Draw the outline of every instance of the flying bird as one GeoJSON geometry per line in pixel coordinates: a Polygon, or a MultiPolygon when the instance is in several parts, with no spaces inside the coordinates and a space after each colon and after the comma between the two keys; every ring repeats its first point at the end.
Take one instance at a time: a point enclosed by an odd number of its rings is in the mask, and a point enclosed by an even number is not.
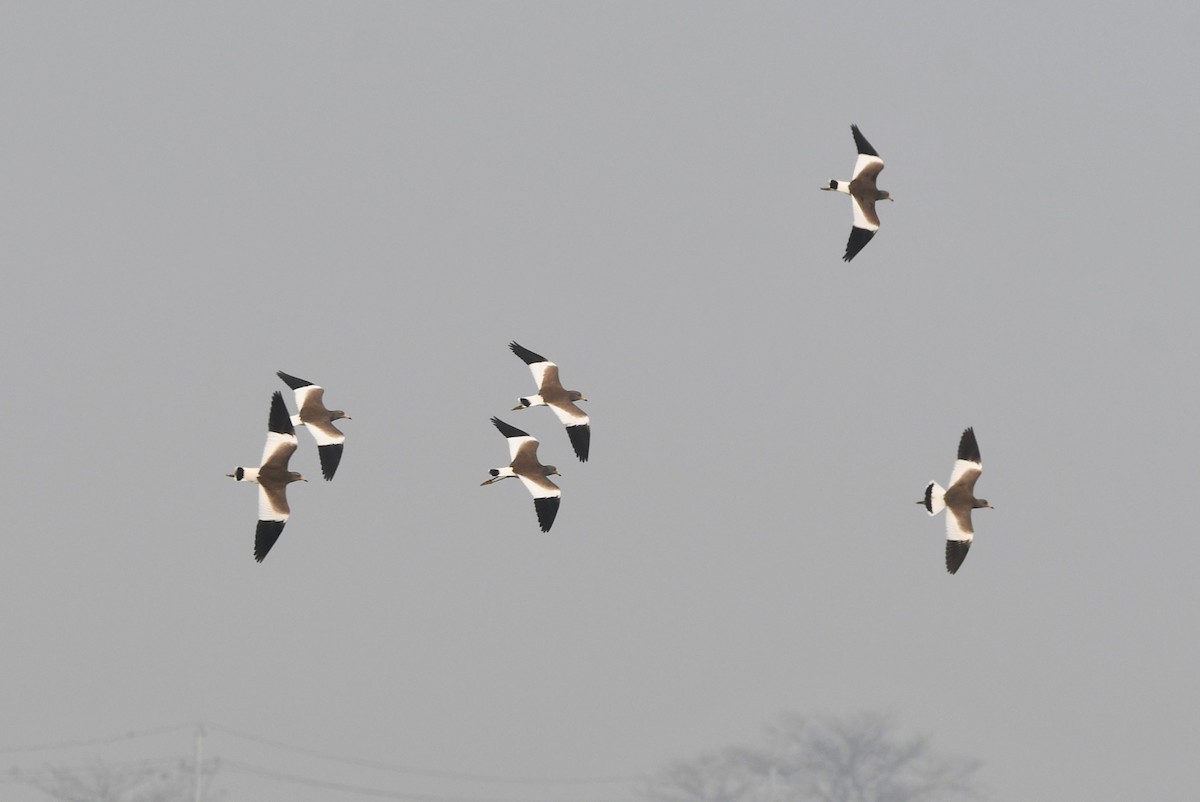
{"type": "Polygon", "coordinates": [[[948,507],[946,522],[947,535],[946,554],[946,569],[953,575],[964,561],[973,539],[971,511],[978,508],[995,509],[987,500],[975,498],[973,490],[982,470],[980,454],[973,428],[968,427],[963,433],[960,440],[957,459],[954,465],[948,488],[944,489],[934,481],[925,488],[924,498],[915,502],[925,506],[931,516],[948,507]]]}
{"type": "Polygon", "coordinates": [[[508,478],[518,477],[532,495],[541,530],[545,533],[549,531],[559,508],[561,491],[548,477],[554,475],[561,475],[553,465],[542,465],[536,456],[539,440],[493,416],[492,423],[507,438],[511,461],[508,467],[488,470],[492,477],[482,482],[481,487],[508,478]]]}
{"type": "Polygon", "coordinates": [[[308,381],[277,371],[277,375],[294,390],[298,410],[298,414],[291,419],[293,424],[306,426],[316,442],[318,446],[322,472],[326,481],[331,481],[341,460],[345,435],[334,426],[332,422],[341,419],[351,420],[350,416],[341,410],[328,410],[323,403],[323,388],[308,381]]]}
{"type": "Polygon", "coordinates": [[[894,200],[888,192],[877,189],[876,180],[884,165],[883,160],[861,133],[855,124],[851,128],[859,154],[855,165],[853,177],[849,182],[832,180],[821,190],[842,192],[851,195],[854,221],[843,260],[848,262],[863,249],[880,227],[880,222],[876,213],[875,204],[877,200],[894,200]]]}
{"type": "Polygon", "coordinates": [[[229,476],[240,482],[259,484],[259,511],[254,554],[256,561],[261,562],[278,539],[290,515],[286,494],[286,486],[293,481],[307,481],[300,473],[288,470],[288,461],[298,446],[292,421],[280,391],[273,394],[269,418],[268,433],[260,467],[256,468],[237,467],[229,476]]]}
{"type": "Polygon", "coordinates": [[[528,365],[538,387],[538,394],[518,399],[519,403],[513,410],[520,410],[533,406],[548,406],[565,426],[573,448],[580,462],[587,462],[590,443],[590,423],[588,415],[573,402],[588,400],[580,391],[565,390],[560,382],[558,365],[514,342],[509,344],[510,349],[528,365]]]}

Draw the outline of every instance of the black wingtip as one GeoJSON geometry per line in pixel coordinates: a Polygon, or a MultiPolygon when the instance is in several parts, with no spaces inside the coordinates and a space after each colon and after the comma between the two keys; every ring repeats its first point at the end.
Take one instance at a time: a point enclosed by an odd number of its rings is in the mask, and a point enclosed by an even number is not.
{"type": "Polygon", "coordinates": [[[513,341],[508,345],[512,351],[527,364],[534,364],[540,362],[544,362],[548,361],[546,358],[527,349],[517,343],[513,341]]]}
{"type": "Polygon", "coordinates": [[[862,134],[856,124],[852,124],[851,127],[855,142],[859,153],[865,155],[879,157],[879,155],[862,134]]]}
{"type": "Polygon", "coordinates": [[[971,541],[966,541],[946,540],[946,565],[947,571],[951,574],[955,574],[964,561],[969,549],[971,545],[971,541]]]}
{"type": "Polygon", "coordinates": [[[286,404],[280,391],[273,392],[268,428],[269,426],[269,431],[281,434],[294,435],[295,431],[286,404]]]}
{"type": "Polygon", "coordinates": [[[960,440],[957,459],[977,463],[981,463],[981,458],[979,449],[973,429],[973,427],[968,427],[963,433],[960,440]]]}
{"type": "Polygon", "coordinates": [[[846,262],[850,262],[867,244],[872,239],[876,232],[872,230],[855,227],[852,227],[843,259],[846,262]]]}
{"type": "Polygon", "coordinates": [[[322,473],[326,481],[332,480],[340,462],[342,455],[344,444],[340,443],[322,445],[318,447],[322,473]]]}
{"type": "Polygon", "coordinates": [[[257,523],[254,556],[257,562],[263,561],[280,536],[286,521],[267,521],[261,520],[257,523]]]}
{"type": "Polygon", "coordinates": [[[277,376],[285,382],[291,389],[295,390],[307,386],[312,385],[312,382],[292,376],[281,371],[277,371],[277,376]]]}
{"type": "Polygon", "coordinates": [[[527,433],[501,420],[496,417],[492,417],[491,420],[494,425],[506,438],[515,437],[529,436],[527,433]]]}
{"type": "Polygon", "coordinates": [[[566,427],[572,446],[580,462],[587,462],[589,453],[590,443],[590,425],[584,424],[585,425],[571,426],[566,427]]]}
{"type": "Polygon", "coordinates": [[[557,514],[560,502],[560,497],[554,496],[553,497],[539,498],[534,499],[535,507],[541,530],[544,532],[549,532],[557,514]]]}

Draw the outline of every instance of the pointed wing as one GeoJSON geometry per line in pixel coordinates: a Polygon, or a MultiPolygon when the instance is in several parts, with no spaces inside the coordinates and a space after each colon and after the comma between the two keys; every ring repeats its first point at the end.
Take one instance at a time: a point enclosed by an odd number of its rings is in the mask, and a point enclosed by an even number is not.
{"type": "Polygon", "coordinates": [[[843,259],[847,262],[851,261],[866,245],[873,237],[877,231],[870,229],[857,226],[853,227],[848,240],[846,249],[843,259]]]}
{"type": "Polygon", "coordinates": [[[281,392],[277,391],[273,394],[269,422],[269,429],[260,466],[265,467],[271,466],[285,469],[292,453],[296,450],[297,442],[293,425],[281,392]]]}
{"type": "Polygon", "coordinates": [[[256,531],[255,549],[254,554],[256,561],[262,562],[281,534],[284,527],[284,521],[259,521],[256,531]]]}
{"type": "Polygon", "coordinates": [[[292,390],[297,390],[303,387],[312,385],[312,382],[292,376],[281,371],[277,371],[277,376],[287,384],[292,390]]]}
{"type": "Polygon", "coordinates": [[[559,509],[560,497],[553,497],[535,498],[534,503],[540,527],[543,532],[549,532],[559,509]]]}
{"type": "Polygon", "coordinates": [[[574,451],[581,462],[586,462],[588,458],[590,439],[590,420],[588,415],[571,401],[562,401],[548,405],[561,422],[566,426],[574,451]]]}
{"type": "Polygon", "coordinates": [[[540,526],[543,532],[548,532],[557,514],[561,496],[561,491],[549,478],[542,475],[529,475],[519,474],[519,478],[533,497],[534,503],[540,526]]]}
{"type": "Polygon", "coordinates": [[[323,476],[326,481],[331,481],[336,471],[341,459],[344,446],[339,442],[333,444],[319,445],[318,448],[322,472],[323,476]]]}
{"type": "Polygon", "coordinates": [[[572,425],[565,427],[574,450],[580,462],[587,462],[590,448],[590,425],[586,424],[580,425],[572,425]]]}
{"type": "Polygon", "coordinates": [[[957,458],[953,468],[949,483],[948,490],[961,482],[964,489],[971,492],[982,470],[980,454],[973,427],[968,427],[963,433],[960,439],[957,458]]]}
{"type": "MultiPolygon", "coordinates": [[[[507,438],[510,454],[510,461],[515,465],[518,455],[522,454],[522,450],[531,446],[531,451],[535,464],[538,440],[525,432],[493,416],[492,421],[495,427],[507,438]]],[[[526,454],[531,453],[526,450],[526,454]]]]}
{"type": "Polygon", "coordinates": [[[880,155],[870,144],[863,135],[856,124],[852,124],[851,127],[857,150],[860,155],[865,155],[877,157],[880,155]]]}
{"type": "Polygon", "coordinates": [[[964,561],[971,544],[970,541],[954,541],[948,540],[946,547],[946,567],[949,573],[955,574],[964,561]]]}
{"type": "Polygon", "coordinates": [[[557,365],[513,341],[509,344],[510,349],[528,365],[541,395],[544,387],[561,388],[557,365]]]}

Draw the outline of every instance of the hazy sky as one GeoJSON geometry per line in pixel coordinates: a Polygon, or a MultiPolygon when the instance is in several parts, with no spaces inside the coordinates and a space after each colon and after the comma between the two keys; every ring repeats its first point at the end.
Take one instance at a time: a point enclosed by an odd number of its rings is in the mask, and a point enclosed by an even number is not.
{"type": "MultiPolygon", "coordinates": [[[[1180,799],[1200,785],[1195,500],[1200,323],[1194,237],[1199,9],[1195,3],[821,4],[358,3],[55,4],[8,4],[0,30],[0,211],[4,542],[0,583],[0,770],[191,755],[191,723],[212,723],[205,754],[224,761],[214,784],[232,800],[312,802],[358,796],[250,774],[242,767],[399,792],[485,800],[633,800],[635,783],[551,785],[501,779],[632,777],[726,743],[751,742],[777,713],[894,712],[903,732],[930,734],[939,750],[983,759],[979,781],[997,799],[1180,799]],[[224,477],[237,465],[257,466],[278,369],[325,385],[329,402],[353,415],[337,479],[325,484],[307,432],[292,465],[317,479],[291,488],[292,521],[264,564],[252,560],[257,491],[224,477]],[[960,431],[974,425],[984,461],[974,548],[956,577],[944,571],[944,524],[913,504],[929,480],[947,481],[960,431]],[[505,345],[513,339],[557,362],[593,419],[592,460],[581,466],[549,410],[509,411],[533,380],[505,345]],[[517,483],[478,486],[508,455],[490,415],[530,431],[561,470],[562,506],[551,534],[540,533],[529,496],[517,483]],[[817,189],[854,165],[853,121],[884,157],[882,230],[850,266],[840,261],[851,223],[849,200],[817,189]],[[296,748],[491,781],[378,771],[319,760],[296,748]],[[15,748],[180,726],[127,743],[30,752],[15,748]]],[[[3,784],[6,801],[43,798],[20,784],[3,784]]]]}

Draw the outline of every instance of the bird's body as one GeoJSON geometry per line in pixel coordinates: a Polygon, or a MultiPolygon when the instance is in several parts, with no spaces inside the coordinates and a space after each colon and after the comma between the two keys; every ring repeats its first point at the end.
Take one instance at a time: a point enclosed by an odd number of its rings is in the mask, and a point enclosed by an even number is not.
{"type": "Polygon", "coordinates": [[[851,125],[852,131],[859,154],[855,165],[853,177],[850,181],[831,180],[822,190],[842,192],[851,196],[854,222],[843,259],[848,262],[854,258],[878,231],[880,224],[875,208],[876,200],[892,200],[890,193],[877,189],[876,180],[884,165],[883,160],[861,133],[856,125],[851,125]]]}
{"type": "Polygon", "coordinates": [[[300,473],[288,470],[288,462],[298,446],[293,425],[281,392],[274,392],[269,419],[267,440],[259,468],[238,467],[229,476],[237,481],[259,484],[259,518],[256,530],[255,559],[261,562],[278,539],[290,515],[290,510],[286,497],[286,486],[295,481],[306,481],[300,473]]]}
{"type": "Polygon", "coordinates": [[[533,497],[540,527],[544,533],[549,531],[557,514],[560,501],[561,491],[548,477],[552,475],[560,475],[554,466],[541,464],[537,457],[538,440],[524,432],[494,417],[491,422],[507,438],[510,452],[510,464],[502,468],[490,469],[490,478],[480,484],[487,485],[508,478],[519,478],[533,497]]]}
{"type": "Polygon", "coordinates": [[[340,419],[352,419],[343,410],[328,410],[323,403],[324,389],[308,381],[278,371],[277,375],[294,390],[298,410],[298,414],[291,418],[293,425],[304,425],[317,442],[323,475],[326,481],[331,481],[340,462],[344,445],[345,435],[331,423],[340,419]]]}
{"type": "Polygon", "coordinates": [[[948,486],[945,490],[935,482],[930,482],[925,489],[924,498],[916,502],[924,505],[931,516],[946,508],[947,530],[946,565],[948,572],[954,575],[964,560],[973,540],[972,509],[993,508],[987,500],[975,498],[973,490],[982,470],[980,453],[973,429],[969,427],[963,433],[960,440],[957,457],[948,486]]]}
{"type": "Polygon", "coordinates": [[[548,406],[565,426],[576,455],[581,462],[587,462],[590,446],[590,418],[574,402],[587,399],[580,391],[565,390],[559,378],[558,365],[525,348],[514,341],[508,347],[529,366],[538,388],[538,394],[520,398],[518,406],[514,407],[514,411],[536,406],[548,406]]]}

